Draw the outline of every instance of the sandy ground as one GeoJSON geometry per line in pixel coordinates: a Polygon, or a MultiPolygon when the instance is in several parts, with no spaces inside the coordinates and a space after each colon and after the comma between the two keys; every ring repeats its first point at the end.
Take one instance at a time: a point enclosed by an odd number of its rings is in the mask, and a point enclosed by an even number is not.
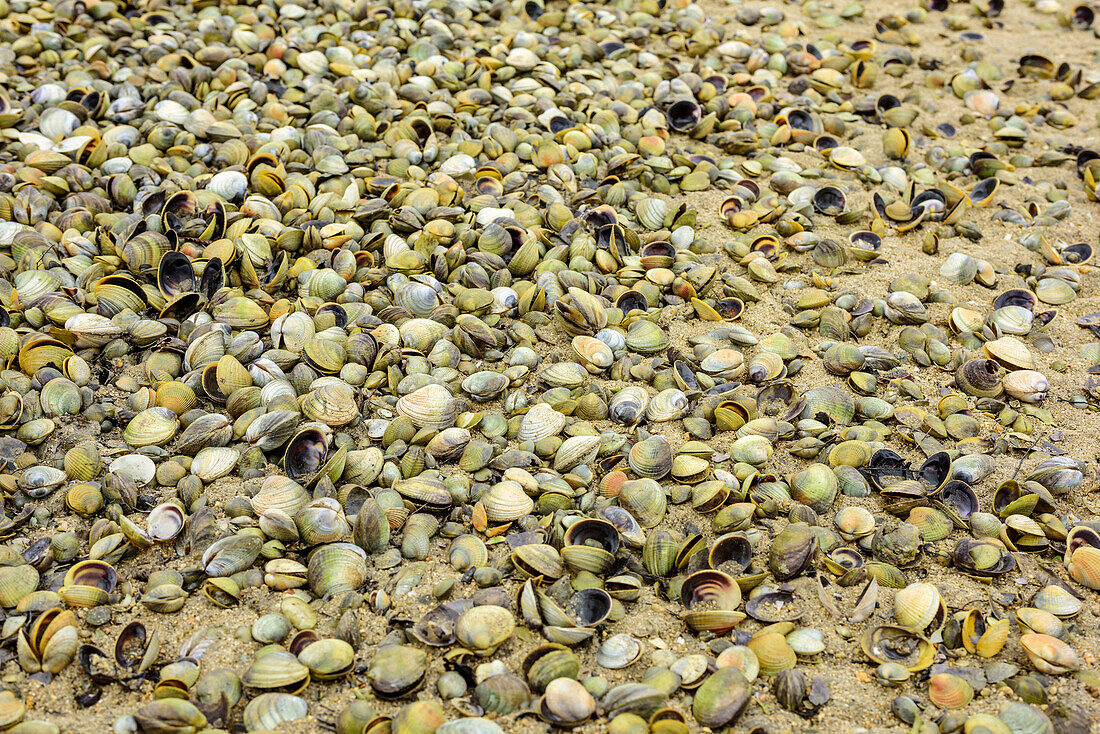
{"type": "MultiPolygon", "coordinates": [[[[1067,190],[1072,213],[1044,233],[1055,243],[1096,242],[1096,204],[1087,201],[1072,164],[1014,171],[1015,186],[1002,185],[991,206],[967,218],[983,233],[980,241],[942,239],[937,256],[920,252],[921,232],[885,236],[881,263],[869,267],[858,264],[828,275],[837,290],[884,298],[889,280],[907,273],[922,273],[937,281],[941,261],[953,251],[989,259],[999,273],[996,288],[945,286],[960,303],[973,303],[984,309],[1002,289],[1025,285],[1013,271],[1018,263],[1037,265],[1041,260],[1016,241],[1027,229],[992,220],[997,208],[1043,199],[1044,185],[1067,190]]],[[[840,634],[836,622],[819,608],[810,579],[799,579],[794,585],[806,613],[799,624],[823,631],[827,651],[799,663],[801,668],[828,681],[833,700],[809,723],[778,708],[766,681],[756,683],[758,695],[737,729],[762,726],[772,734],[789,731],[844,732],[906,732],[889,711],[890,698],[902,692],[925,703],[927,688],[919,676],[895,691],[875,683],[855,641],[866,626],[892,620],[892,591],[883,588],[875,617],[840,634]]],[[[970,45],[986,63],[998,64],[1007,79],[1016,78],[1016,62],[1022,53],[1041,52],[1085,70],[1095,70],[1096,41],[1090,32],[1061,29],[1054,18],[1016,2],[990,25],[959,3],[912,26],[921,44],[909,49],[913,56],[941,61],[945,79],[963,67],[959,34],[967,29],[985,37],[970,45]],[[960,22],[949,29],[948,17],[960,22]]],[[[221,611],[194,593],[178,615],[158,616],[136,602],[140,589],[127,585],[107,624],[94,628],[82,623],[82,641],[109,650],[122,626],[134,619],[163,631],[165,662],[194,631],[208,626],[219,639],[203,656],[203,670],[228,668],[243,674],[259,646],[239,633],[260,615],[277,610],[281,595],[258,589],[246,590],[238,607],[221,611]]],[[[602,676],[611,684],[640,679],[659,648],[681,655],[703,651],[706,644],[687,633],[679,618],[680,607],[651,586],[628,609],[628,616],[601,629],[596,641],[576,647],[583,676],[602,676]],[[646,651],[638,662],[622,671],[601,670],[594,661],[598,640],[626,631],[643,640],[646,651]]],[[[1049,354],[1032,353],[1052,384],[1045,407],[1053,419],[1048,440],[1093,467],[1099,451],[1097,414],[1071,407],[1066,400],[1081,391],[1087,366],[1078,350],[1093,337],[1074,323],[1079,316],[1100,310],[1096,278],[1086,273],[1077,299],[1061,307],[1047,332],[1057,347],[1049,354]],[[1049,369],[1056,358],[1069,364],[1065,373],[1049,369]]],[[[358,613],[363,645],[358,654],[361,666],[349,681],[311,685],[303,695],[310,704],[310,719],[280,727],[286,733],[322,732],[322,722],[357,697],[372,699],[363,671],[374,647],[392,628],[405,626],[433,606],[432,585],[453,572],[446,562],[446,541],[436,540],[427,562],[417,569],[422,581],[407,595],[393,597],[390,611],[379,615],[364,605],[358,613]]],[[[3,684],[21,692],[29,707],[27,718],[52,720],[64,731],[107,731],[118,715],[135,710],[152,697],[148,682],[133,691],[109,685],[96,705],[82,711],[73,696],[88,687],[84,674],[73,664],[48,686],[29,679],[12,660],[2,667],[3,684]]],[[[951,122],[959,127],[953,140],[933,141],[917,134],[911,160],[921,157],[933,143],[968,153],[992,138],[984,120],[960,125],[963,103],[944,89],[925,86],[928,75],[915,65],[897,79],[881,75],[871,93],[893,92],[921,110],[915,126],[951,122]]],[[[986,586],[927,560],[906,571],[908,579],[935,582],[952,611],[974,607],[990,611],[992,595],[1014,594],[1024,603],[1040,588],[1038,565],[1061,569],[1057,559],[1021,556],[1019,570],[986,586]]],[[[1029,123],[1027,143],[1019,152],[1034,156],[1068,142],[1083,147],[1100,147],[1095,103],[1074,97],[1063,103],[1079,122],[1067,131],[1029,123]]],[[[788,18],[804,18],[807,44],[822,35],[845,41],[873,37],[876,18],[913,9],[911,2],[867,2],[864,14],[825,31],[817,28],[806,7],[779,4],[788,18]]],[[[747,309],[740,324],[762,335],[787,325],[782,301],[796,299],[799,285],[780,284],[747,309]]],[[[1085,591],[1081,615],[1070,621],[1070,641],[1089,669],[1100,655],[1100,599],[1085,591]]],[[[684,197],[699,213],[699,236],[719,245],[734,235],[717,216],[717,205],[726,195],[714,190],[684,197]]],[[[1049,682],[1048,696],[1097,712],[1100,708],[1086,677],[1066,676],[1049,682]]],[[[149,551],[122,566],[127,580],[161,567],[183,568],[195,563],[164,548],[149,551]]],[[[1058,514],[1064,518],[1095,519],[1100,503],[1091,485],[1059,499],[1058,514]]],[[[1052,81],[1021,81],[1000,94],[1006,106],[1045,105],[1052,81]]],[[[879,127],[857,122],[851,144],[862,151],[871,165],[883,165],[879,127]]],[[[515,671],[539,637],[523,628],[495,657],[515,671]]],[[[1015,474],[1020,454],[998,456],[996,473],[975,489],[987,510],[998,482],[1015,474]]],[[[675,320],[669,327],[673,347],[689,351],[688,339],[709,332],[715,325],[693,320],[675,320]]],[[[953,374],[930,368],[914,374],[929,399],[950,388],[953,374]]],[[[685,505],[673,508],[665,524],[678,530],[693,522],[711,539],[710,522],[685,505]]],[[[965,712],[993,712],[1011,696],[1002,688],[986,687],[965,712]]],[[[811,355],[794,383],[803,389],[835,381],[811,355]]],[[[765,3],[728,4],[707,0],[699,4],[714,21],[730,20],[738,7],[765,7],[765,3]]],[[[543,731],[549,728],[532,715],[502,718],[507,731],[543,731]]],[[[242,490],[236,479],[222,479],[208,490],[215,507],[242,490]]],[[[790,254],[799,267],[783,280],[805,285],[814,266],[808,255],[790,254]]],[[[892,348],[898,329],[881,322],[864,342],[892,348]]],[[[435,655],[418,698],[432,698],[444,663],[435,655]]],[[[1015,629],[999,659],[1027,667],[1015,629]]],[[[339,609],[334,602],[319,604],[321,634],[332,632],[339,609]]],[[[780,450],[771,469],[777,473],[795,472],[805,463],[780,450]]],[[[851,201],[865,204],[873,192],[841,173],[851,201]]],[[[368,590],[391,589],[393,571],[373,570],[368,590]]],[[[881,497],[841,498],[839,505],[859,504],[881,514],[881,497]]],[[[858,227],[823,221],[818,231],[839,238],[858,227]]],[[[824,167],[816,153],[787,153],[805,167],[824,167]]],[[[671,706],[690,715],[690,695],[680,692],[670,699],[671,706]]],[[[932,322],[943,325],[951,306],[931,305],[932,322]]],[[[720,433],[710,444],[721,453],[731,445],[733,436],[720,433]]],[[[717,152],[702,143],[676,139],[686,150],[717,152]]],[[[654,428],[679,441],[685,437],[678,425],[654,428]]],[[[606,730],[606,718],[577,729],[584,734],[606,730]]],[[[378,711],[393,715],[402,703],[375,702],[378,711]]],[[[990,435],[1002,430],[992,419],[982,418],[983,432],[990,435]]],[[[760,37],[760,26],[737,28],[748,40],[760,37]]],[[[721,255],[715,261],[739,275],[744,270],[721,255]]],[[[988,661],[964,656],[956,665],[980,667],[988,661]]],[[[800,337],[807,354],[818,337],[811,332],[800,337]]],[[[1023,461],[1023,473],[1045,457],[1040,453],[1023,461]]],[[[565,340],[547,345],[546,352],[565,352],[565,340]]],[[[458,585],[455,596],[469,596],[474,587],[458,585]]],[[[858,589],[844,591],[843,601],[850,605],[858,589]]],[[[815,4],[839,12],[841,2],[815,4]]],[[[740,629],[754,631],[760,624],[747,620],[740,629]]],[[[777,532],[786,521],[781,519],[766,523],[777,532]]],[[[492,553],[493,564],[503,560],[499,546],[492,553]]],[[[505,586],[514,594],[519,583],[509,579],[505,586]]],[[[960,534],[937,545],[948,549],[960,534]]],[[[81,521],[63,520],[83,530],[81,521]]],[[[919,459],[911,447],[906,458],[919,459]]]]}

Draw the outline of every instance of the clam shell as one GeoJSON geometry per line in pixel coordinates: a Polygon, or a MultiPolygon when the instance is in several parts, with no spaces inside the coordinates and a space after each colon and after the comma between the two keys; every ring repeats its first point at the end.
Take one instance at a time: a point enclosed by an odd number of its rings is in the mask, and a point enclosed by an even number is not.
{"type": "Polygon", "coordinates": [[[1020,644],[1032,665],[1038,671],[1052,675],[1064,674],[1078,670],[1080,665],[1076,652],[1064,642],[1048,635],[1035,633],[1021,634],[1020,644]]]}
{"type": "Polygon", "coordinates": [[[312,678],[319,680],[331,680],[350,673],[355,661],[355,652],[351,645],[340,639],[329,638],[316,641],[303,649],[297,656],[298,662],[308,668],[312,678]]]}
{"type": "Polygon", "coordinates": [[[183,529],[186,517],[183,511],[177,504],[170,502],[159,505],[150,512],[146,520],[147,532],[150,538],[157,542],[166,542],[176,537],[183,529]]]}
{"type": "Polygon", "coordinates": [[[506,480],[498,483],[491,488],[482,499],[481,503],[490,522],[498,523],[514,521],[529,514],[534,509],[535,503],[524,491],[521,485],[516,482],[506,480]]]}
{"type": "Polygon", "coordinates": [[[627,481],[622,484],[618,497],[620,506],[630,514],[642,528],[649,528],[656,527],[664,517],[667,509],[667,498],[664,488],[653,479],[643,478],[644,479],[627,481]]]}
{"type": "Polygon", "coordinates": [[[286,693],[262,693],[249,701],[243,712],[243,719],[246,729],[250,731],[276,730],[283,724],[302,719],[306,717],[309,709],[306,701],[300,697],[286,693]]]}
{"type": "Polygon", "coordinates": [[[34,568],[28,565],[0,567],[0,606],[7,608],[15,607],[21,600],[37,588],[39,580],[39,574],[34,568]]]}
{"type": "Polygon", "coordinates": [[[937,707],[948,710],[960,709],[966,706],[974,697],[974,690],[963,678],[947,673],[938,673],[930,677],[928,682],[929,700],[937,707]]]}
{"type": "Polygon", "coordinates": [[[308,561],[308,579],[311,590],[319,596],[353,590],[361,586],[367,578],[366,561],[366,553],[358,546],[343,541],[319,546],[310,553],[308,561]]]}
{"type": "Polygon", "coordinates": [[[490,655],[510,638],[515,627],[513,616],[508,610],[492,605],[474,606],[461,615],[456,623],[455,632],[456,637],[461,644],[481,656],[490,655]]]}
{"type": "MultiPolygon", "coordinates": [[[[783,635],[773,632],[766,632],[758,635],[749,640],[747,647],[755,654],[760,666],[760,672],[766,675],[774,675],[780,671],[793,668],[797,661],[796,654],[787,642],[783,635]]],[[[735,670],[740,672],[736,667],[722,668],[722,670],[735,670]]]]}
{"type": "Polygon", "coordinates": [[[530,441],[536,443],[547,438],[558,435],[565,426],[569,419],[546,403],[536,403],[523,417],[517,437],[521,441],[530,441]]]}
{"type": "Polygon", "coordinates": [[[596,658],[597,664],[604,668],[615,670],[624,668],[630,665],[640,657],[642,649],[640,643],[627,633],[617,633],[603,642],[597,652],[596,658]]]}
{"type": "Polygon", "coordinates": [[[566,439],[558,449],[554,457],[554,470],[560,472],[566,472],[579,465],[589,463],[595,459],[602,442],[600,436],[573,436],[566,439]]]}
{"type": "Polygon", "coordinates": [[[156,472],[156,467],[153,461],[149,457],[139,454],[127,454],[116,458],[108,465],[108,471],[132,481],[139,487],[144,487],[152,481],[156,472]]]}
{"type": "Polygon", "coordinates": [[[310,495],[303,487],[289,478],[275,475],[266,478],[261,485],[259,492],[251,498],[250,502],[255,513],[260,514],[272,509],[277,509],[291,516],[295,515],[309,500],[310,495]]]}
{"type": "Polygon", "coordinates": [[[562,726],[576,726],[589,718],[596,712],[596,701],[581,683],[571,678],[561,677],[550,682],[539,704],[539,714],[547,722],[562,726]]]}
{"type": "Polygon", "coordinates": [[[900,625],[927,634],[936,630],[944,623],[946,616],[946,608],[938,590],[934,585],[927,583],[914,583],[897,592],[894,601],[894,609],[895,617],[900,625]]]}
{"type": "Polygon", "coordinates": [[[199,451],[194,458],[191,465],[191,472],[205,483],[212,482],[231,473],[235,467],[240,456],[236,449],[227,447],[208,447],[199,451]]]}
{"type": "Polygon", "coordinates": [[[646,413],[649,402],[649,396],[645,389],[637,386],[627,386],[617,392],[612,398],[608,405],[609,417],[615,422],[627,425],[631,425],[639,421],[646,413]]]}
{"type": "Polygon", "coordinates": [[[397,414],[409,417],[417,427],[439,430],[453,426],[458,413],[458,404],[447,389],[440,385],[428,384],[399,399],[396,406],[397,414]]]}
{"type": "Polygon", "coordinates": [[[138,448],[154,445],[163,445],[169,442],[177,433],[179,426],[179,422],[175,414],[171,410],[161,407],[151,407],[136,414],[123,431],[123,438],[131,446],[138,448]]]}
{"type": "Polygon", "coordinates": [[[662,436],[652,436],[635,444],[628,455],[628,463],[633,471],[641,477],[656,479],[664,478],[671,470],[673,457],[671,447],[668,440],[662,436]]]}

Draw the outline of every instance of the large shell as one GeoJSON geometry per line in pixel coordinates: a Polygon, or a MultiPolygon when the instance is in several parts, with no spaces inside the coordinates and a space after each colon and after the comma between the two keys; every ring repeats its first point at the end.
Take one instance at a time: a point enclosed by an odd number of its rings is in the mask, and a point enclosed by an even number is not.
{"type": "Polygon", "coordinates": [[[236,449],[227,447],[208,447],[199,451],[193,459],[191,467],[192,473],[204,482],[212,482],[229,474],[235,467],[240,456],[236,449]]]}
{"type": "Polygon", "coordinates": [[[271,509],[277,509],[291,516],[295,514],[309,501],[310,495],[300,484],[283,476],[270,476],[265,479],[256,495],[252,497],[250,501],[254,512],[260,515],[271,509]]]}
{"type": "Polygon", "coordinates": [[[1078,670],[1081,666],[1076,652],[1063,641],[1045,634],[1028,633],[1021,635],[1020,644],[1034,668],[1040,672],[1052,675],[1064,674],[1078,670]]]}
{"type": "Polygon", "coordinates": [[[667,509],[667,498],[664,488],[655,480],[648,478],[623,482],[620,490],[618,500],[621,507],[631,514],[642,528],[649,528],[656,527],[664,517],[667,509]]]}
{"type": "Polygon", "coordinates": [[[262,690],[273,690],[291,693],[296,693],[308,685],[310,674],[309,668],[302,664],[292,653],[282,650],[272,650],[256,658],[242,677],[242,681],[246,686],[262,690]]]}
{"type": "Polygon", "coordinates": [[[894,601],[895,617],[900,625],[928,635],[939,629],[944,623],[946,616],[946,607],[938,590],[934,585],[927,583],[914,583],[897,592],[894,601]]]}
{"type": "Polygon", "coordinates": [[[629,466],[638,476],[655,479],[660,479],[664,477],[671,471],[673,458],[672,451],[669,441],[663,436],[657,435],[640,441],[633,446],[628,457],[629,466]]]}
{"type": "Polygon", "coordinates": [[[529,514],[534,508],[534,502],[524,491],[523,487],[517,482],[506,480],[495,484],[481,500],[488,520],[495,523],[514,521],[529,514]]]}
{"type": "Polygon", "coordinates": [[[510,638],[515,628],[514,618],[509,610],[493,605],[476,606],[462,614],[456,623],[455,636],[462,645],[482,656],[490,655],[510,638]]]}
{"type": "Polygon", "coordinates": [[[151,407],[134,416],[122,433],[127,443],[136,448],[154,445],[163,445],[169,442],[177,433],[179,426],[179,422],[176,414],[167,408],[159,407],[151,407]]]}
{"type": "Polygon", "coordinates": [[[554,461],[554,471],[565,472],[581,464],[587,464],[595,458],[602,442],[599,436],[582,436],[569,437],[564,441],[555,454],[554,461]]]}
{"type": "Polygon", "coordinates": [[[517,437],[518,440],[536,442],[558,435],[565,426],[568,418],[546,403],[537,403],[529,409],[523,417],[517,437]]]}
{"type": "Polygon", "coordinates": [[[734,579],[723,572],[712,570],[703,570],[689,576],[681,585],[680,600],[685,609],[684,620],[691,629],[711,631],[717,634],[725,634],[747,616],[743,613],[736,611],[741,601],[740,588],[734,579]]]}
{"type": "Polygon", "coordinates": [[[1000,377],[1000,366],[994,361],[990,359],[973,359],[963,363],[959,368],[956,374],[956,382],[961,390],[971,396],[995,398],[1003,394],[1003,388],[1000,377]]]}
{"type": "Polygon", "coordinates": [[[983,344],[983,350],[988,357],[1000,363],[1009,370],[1029,370],[1033,368],[1034,362],[1026,345],[1014,337],[1006,336],[983,344]]]}
{"type": "Polygon", "coordinates": [[[319,597],[344,591],[350,591],[360,587],[367,579],[366,554],[363,549],[351,543],[339,542],[320,546],[311,552],[308,561],[308,579],[311,590],[319,597]]]}
{"type": "Polygon", "coordinates": [[[459,410],[458,403],[444,386],[430,383],[399,399],[396,405],[397,414],[409,417],[417,427],[440,430],[454,425],[459,410]]]}
{"type": "Polygon", "coordinates": [[[870,660],[877,663],[899,663],[912,672],[923,670],[932,664],[935,650],[932,644],[918,633],[906,628],[885,625],[868,629],[861,639],[861,648],[870,660]]]}
{"type": "Polygon", "coordinates": [[[653,422],[665,422],[679,419],[685,415],[689,408],[689,400],[682,390],[675,388],[669,388],[660,392],[650,400],[646,412],[646,418],[653,422]]]}
{"type": "Polygon", "coordinates": [[[649,402],[649,396],[645,389],[638,386],[627,386],[617,392],[612,398],[608,405],[609,417],[615,422],[627,425],[632,425],[640,420],[645,416],[649,402]]]}

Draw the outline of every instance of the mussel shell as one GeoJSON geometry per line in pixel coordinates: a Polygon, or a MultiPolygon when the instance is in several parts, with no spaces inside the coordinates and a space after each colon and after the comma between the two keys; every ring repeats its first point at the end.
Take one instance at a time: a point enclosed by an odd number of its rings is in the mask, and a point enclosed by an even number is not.
{"type": "Polygon", "coordinates": [[[167,297],[171,298],[187,292],[196,291],[196,280],[194,270],[189,259],[182,253],[175,251],[169,251],[162,256],[157,271],[157,284],[162,293],[167,297]]]}
{"type": "Polygon", "coordinates": [[[982,577],[991,577],[1007,573],[1016,568],[1017,564],[1013,555],[1006,550],[1002,544],[988,539],[972,539],[964,537],[958,541],[952,553],[953,563],[960,569],[967,573],[982,577]]]}
{"type": "Polygon", "coordinates": [[[884,625],[870,628],[861,637],[861,647],[865,655],[875,663],[898,663],[904,666],[911,672],[916,672],[927,668],[933,663],[934,647],[929,641],[918,633],[903,627],[884,625]]]}
{"type": "Polygon", "coordinates": [[[328,456],[329,444],[328,439],[323,432],[315,428],[307,428],[294,436],[288,443],[284,457],[284,468],[290,478],[297,481],[308,482],[316,476],[323,466],[328,456]]]}

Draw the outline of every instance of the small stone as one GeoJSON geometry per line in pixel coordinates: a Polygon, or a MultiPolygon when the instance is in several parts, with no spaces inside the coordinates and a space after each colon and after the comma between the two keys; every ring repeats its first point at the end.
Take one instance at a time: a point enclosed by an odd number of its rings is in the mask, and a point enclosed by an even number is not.
{"type": "Polygon", "coordinates": [[[89,609],[85,617],[85,621],[90,625],[96,627],[102,626],[111,622],[112,616],[112,611],[110,607],[106,606],[97,606],[89,609]]]}

